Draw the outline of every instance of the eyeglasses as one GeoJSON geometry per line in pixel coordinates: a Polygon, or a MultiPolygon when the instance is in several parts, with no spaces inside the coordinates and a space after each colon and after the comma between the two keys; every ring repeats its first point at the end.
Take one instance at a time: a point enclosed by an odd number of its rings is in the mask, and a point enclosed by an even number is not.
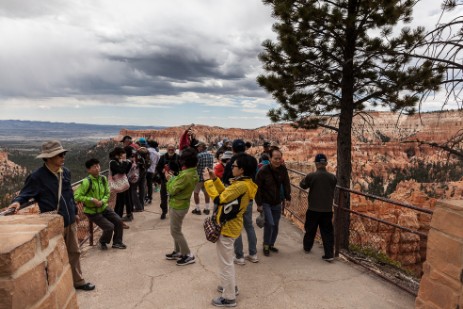
{"type": "Polygon", "coordinates": [[[66,153],[67,152],[64,152],[57,155],[57,156],[62,158],[65,157],[66,153]]]}
{"type": "Polygon", "coordinates": [[[175,149],[166,149],[169,151],[175,151],[175,149]]]}
{"type": "Polygon", "coordinates": [[[239,166],[235,164],[232,164],[232,168],[236,167],[239,168],[239,166]]]}

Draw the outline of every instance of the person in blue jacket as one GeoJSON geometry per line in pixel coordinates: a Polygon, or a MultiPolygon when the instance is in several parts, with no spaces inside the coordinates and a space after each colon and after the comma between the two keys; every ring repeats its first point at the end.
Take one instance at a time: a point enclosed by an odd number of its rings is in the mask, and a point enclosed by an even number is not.
{"type": "Polygon", "coordinates": [[[69,170],[64,167],[65,156],[68,151],[62,147],[61,143],[57,140],[53,140],[42,143],[41,152],[37,157],[43,159],[44,164],[28,176],[23,187],[18,195],[9,206],[9,208],[14,208],[16,213],[20,207],[31,199],[36,201],[42,213],[57,211],[63,218],[64,222],[64,231],[63,235],[66,245],[73,277],[74,288],[88,291],[95,289],[95,285],[85,281],[83,278],[80,263],[80,250],[77,237],[77,227],[76,222],[77,216],[77,209],[73,195],[73,190],[71,184],[71,174],[69,170]]]}

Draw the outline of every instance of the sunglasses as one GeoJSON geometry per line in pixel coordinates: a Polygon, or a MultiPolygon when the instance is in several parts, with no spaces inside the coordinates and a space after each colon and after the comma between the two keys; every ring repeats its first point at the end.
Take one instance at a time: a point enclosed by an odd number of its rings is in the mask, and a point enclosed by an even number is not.
{"type": "Polygon", "coordinates": [[[64,152],[57,155],[57,156],[62,158],[66,156],[66,152],[64,152]]]}

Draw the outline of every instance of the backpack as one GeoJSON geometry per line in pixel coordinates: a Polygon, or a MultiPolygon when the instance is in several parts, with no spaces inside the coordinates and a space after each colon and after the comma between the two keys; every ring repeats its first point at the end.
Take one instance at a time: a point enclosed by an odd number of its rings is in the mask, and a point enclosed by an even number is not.
{"type": "Polygon", "coordinates": [[[149,169],[149,168],[151,165],[150,153],[146,147],[140,147],[137,151],[137,161],[144,170],[149,169]]]}
{"type": "MultiPolygon", "coordinates": [[[[84,195],[86,196],[91,191],[92,187],[92,182],[89,176],[87,176],[86,179],[88,180],[89,184],[89,185],[84,195]]],[[[105,188],[105,194],[106,192],[106,187],[107,181],[106,177],[102,177],[104,186],[105,188]]]]}
{"type": "Polygon", "coordinates": [[[140,176],[139,169],[136,163],[134,162],[133,162],[129,171],[127,174],[127,176],[129,183],[137,183],[139,179],[140,176]]]}

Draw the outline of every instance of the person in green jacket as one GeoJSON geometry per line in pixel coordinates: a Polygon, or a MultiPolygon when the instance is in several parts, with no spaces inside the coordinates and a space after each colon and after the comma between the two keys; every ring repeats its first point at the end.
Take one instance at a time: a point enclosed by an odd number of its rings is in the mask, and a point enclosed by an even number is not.
{"type": "Polygon", "coordinates": [[[103,232],[99,241],[99,248],[102,250],[108,250],[107,246],[111,241],[112,237],[112,248],[121,249],[126,249],[127,247],[123,242],[123,223],[119,215],[114,212],[108,205],[110,190],[107,178],[99,173],[101,168],[99,160],[92,158],[85,162],[88,174],[88,177],[84,179],[82,183],[74,194],[74,200],[84,203],[84,212],[88,219],[101,228],[103,232]]]}
{"type": "Polygon", "coordinates": [[[189,209],[191,196],[195,187],[199,180],[196,168],[198,161],[196,149],[191,148],[187,148],[183,150],[179,160],[181,167],[180,173],[175,177],[171,171],[166,171],[165,174],[167,181],[166,187],[169,195],[169,205],[170,231],[174,241],[174,252],[165,255],[167,260],[177,260],[176,265],[181,266],[191,264],[195,262],[195,257],[191,253],[186,240],[182,232],[182,226],[183,220],[189,209]]]}

